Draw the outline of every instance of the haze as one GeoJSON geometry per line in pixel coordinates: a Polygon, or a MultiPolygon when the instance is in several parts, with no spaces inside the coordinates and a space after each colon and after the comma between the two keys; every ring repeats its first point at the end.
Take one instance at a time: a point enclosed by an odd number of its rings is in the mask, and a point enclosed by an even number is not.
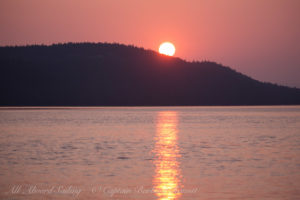
{"type": "Polygon", "coordinates": [[[209,60],[218,62],[259,80],[291,86],[300,87],[300,36],[300,1],[296,0],[188,0],[151,0],[147,1],[135,0],[89,0],[85,1],[73,0],[0,0],[0,45],[48,44],[66,42],[115,42],[134,45],[157,51],[159,45],[164,41],[171,41],[176,47],[176,56],[190,61],[195,60],[209,60]]]}

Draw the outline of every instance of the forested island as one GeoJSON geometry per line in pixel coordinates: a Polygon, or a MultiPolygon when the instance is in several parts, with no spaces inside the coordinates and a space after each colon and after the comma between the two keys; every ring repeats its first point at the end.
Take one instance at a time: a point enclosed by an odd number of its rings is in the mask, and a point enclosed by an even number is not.
{"type": "Polygon", "coordinates": [[[276,85],[255,80],[232,69],[213,62],[188,62],[179,58],[162,55],[154,51],[127,45],[103,43],[68,43],[64,44],[19,46],[13,47],[0,47],[0,88],[1,95],[0,106],[186,106],[209,105],[287,105],[300,104],[300,89],[276,85]]]}

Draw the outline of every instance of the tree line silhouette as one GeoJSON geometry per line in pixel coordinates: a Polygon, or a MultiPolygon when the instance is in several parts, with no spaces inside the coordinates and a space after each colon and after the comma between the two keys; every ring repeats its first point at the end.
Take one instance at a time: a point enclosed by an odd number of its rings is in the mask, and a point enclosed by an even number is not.
{"type": "Polygon", "coordinates": [[[19,46],[11,47],[0,47],[0,89],[1,95],[0,106],[163,106],[184,105],[188,106],[199,105],[283,105],[300,104],[300,89],[288,87],[257,81],[220,64],[212,62],[188,62],[179,58],[165,56],[153,51],[126,45],[103,43],[68,43],[64,44],[19,46]]]}

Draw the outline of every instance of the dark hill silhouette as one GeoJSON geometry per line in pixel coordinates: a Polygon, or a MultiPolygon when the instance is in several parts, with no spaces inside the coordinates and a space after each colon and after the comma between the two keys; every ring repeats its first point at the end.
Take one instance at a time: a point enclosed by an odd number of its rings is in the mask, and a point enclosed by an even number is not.
{"type": "Polygon", "coordinates": [[[222,65],[211,62],[187,62],[181,59],[161,55],[156,52],[135,47],[116,44],[98,43],[69,43],[48,46],[38,45],[19,47],[0,47],[0,87],[1,95],[0,106],[134,106],[151,105],[155,106],[174,105],[259,105],[300,104],[300,89],[292,88],[257,81],[222,65]]]}

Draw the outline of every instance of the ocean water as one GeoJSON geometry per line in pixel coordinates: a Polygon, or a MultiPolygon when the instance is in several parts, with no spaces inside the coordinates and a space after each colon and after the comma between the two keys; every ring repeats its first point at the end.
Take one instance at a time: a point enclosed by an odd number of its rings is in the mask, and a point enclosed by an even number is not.
{"type": "Polygon", "coordinates": [[[293,200],[300,199],[300,106],[259,106],[257,107],[110,107],[87,107],[73,108],[69,107],[51,108],[44,107],[36,108],[0,108],[0,200],[34,199],[61,199],[140,200],[205,200],[214,199],[223,200],[244,199],[255,200],[275,199],[293,200]]]}

